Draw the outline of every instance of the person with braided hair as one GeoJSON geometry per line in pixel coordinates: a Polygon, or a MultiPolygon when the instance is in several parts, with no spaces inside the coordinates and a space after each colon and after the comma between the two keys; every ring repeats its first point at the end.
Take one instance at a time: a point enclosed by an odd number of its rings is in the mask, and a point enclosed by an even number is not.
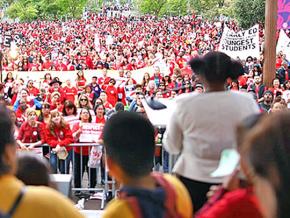
{"type": "Polygon", "coordinates": [[[290,112],[288,111],[283,112],[271,113],[270,115],[266,116],[245,136],[245,140],[242,146],[241,158],[252,173],[256,194],[260,203],[262,212],[265,218],[285,218],[289,217],[290,211],[290,190],[289,186],[290,182],[290,112]]]}

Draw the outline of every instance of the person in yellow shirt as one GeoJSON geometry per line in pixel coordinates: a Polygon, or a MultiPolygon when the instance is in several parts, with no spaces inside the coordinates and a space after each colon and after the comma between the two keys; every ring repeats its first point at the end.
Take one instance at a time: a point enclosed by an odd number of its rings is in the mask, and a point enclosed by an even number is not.
{"type": "Polygon", "coordinates": [[[0,216],[19,218],[71,218],[79,218],[83,217],[77,209],[73,205],[71,202],[59,193],[52,189],[47,187],[38,187],[26,186],[14,176],[17,168],[16,159],[16,145],[13,133],[13,125],[11,121],[8,109],[4,106],[0,104],[0,183],[0,216]]]}
{"type": "Polygon", "coordinates": [[[136,113],[130,112],[119,112],[111,117],[107,122],[103,131],[103,138],[106,151],[106,159],[110,174],[122,185],[117,198],[111,201],[107,206],[103,215],[104,218],[122,217],[131,218],[135,217],[154,218],[164,217],[171,218],[175,217],[186,218],[193,217],[190,197],[186,189],[178,179],[171,175],[158,173],[152,173],[154,152],[155,148],[155,133],[154,128],[148,119],[136,113]]]}

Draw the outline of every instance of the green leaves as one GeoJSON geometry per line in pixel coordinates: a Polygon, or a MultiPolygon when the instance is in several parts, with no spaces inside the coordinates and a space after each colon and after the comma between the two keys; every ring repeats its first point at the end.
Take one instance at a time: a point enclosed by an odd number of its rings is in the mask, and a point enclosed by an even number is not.
{"type": "Polygon", "coordinates": [[[14,19],[19,17],[20,21],[30,21],[37,18],[38,14],[37,6],[28,1],[18,1],[13,3],[12,3],[7,10],[7,13],[9,17],[14,19]]]}
{"type": "Polygon", "coordinates": [[[65,15],[71,18],[78,18],[82,15],[84,7],[86,6],[88,0],[18,0],[11,4],[7,10],[8,16],[13,19],[18,18],[22,21],[29,21],[40,18],[43,19],[51,19],[60,18],[65,15]]]}
{"type": "Polygon", "coordinates": [[[248,28],[259,22],[264,22],[265,16],[265,0],[235,0],[234,3],[234,15],[235,17],[243,28],[248,28]]]}

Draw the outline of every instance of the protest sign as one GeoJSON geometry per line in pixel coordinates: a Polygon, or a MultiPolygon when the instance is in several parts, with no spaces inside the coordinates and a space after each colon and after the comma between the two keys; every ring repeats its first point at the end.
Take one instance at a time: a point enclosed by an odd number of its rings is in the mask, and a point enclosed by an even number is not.
{"type": "Polygon", "coordinates": [[[236,32],[232,30],[230,30],[226,25],[220,42],[219,49],[219,51],[226,53],[226,54],[235,59],[238,58],[245,60],[248,56],[259,58],[260,54],[259,37],[259,25],[256,25],[251,28],[247,30],[236,32]]]}
{"type": "Polygon", "coordinates": [[[82,133],[80,135],[79,142],[87,143],[90,142],[97,142],[100,138],[104,125],[105,124],[93,123],[82,123],[82,133]]]}
{"type": "Polygon", "coordinates": [[[10,47],[11,45],[12,40],[12,36],[10,35],[5,35],[4,38],[4,42],[3,42],[5,47],[10,47]]]}
{"type": "Polygon", "coordinates": [[[280,30],[279,39],[277,43],[277,45],[276,49],[277,55],[281,50],[286,56],[286,58],[289,62],[290,60],[290,39],[286,34],[284,31],[285,30],[280,30]]]}
{"type": "Polygon", "coordinates": [[[65,121],[69,124],[71,129],[72,129],[74,125],[80,121],[78,117],[79,116],[70,115],[72,116],[65,116],[63,117],[65,121]]]}

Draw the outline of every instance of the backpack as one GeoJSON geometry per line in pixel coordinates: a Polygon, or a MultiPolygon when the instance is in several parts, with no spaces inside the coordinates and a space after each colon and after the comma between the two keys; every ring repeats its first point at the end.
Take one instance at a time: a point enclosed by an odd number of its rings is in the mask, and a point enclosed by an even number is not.
{"type": "MultiPolygon", "coordinates": [[[[178,212],[176,208],[175,202],[176,198],[176,193],[173,186],[164,178],[163,174],[157,173],[152,173],[151,175],[156,181],[165,191],[165,201],[163,206],[164,208],[164,218],[180,218],[182,217],[178,212]]],[[[139,218],[143,218],[143,216],[141,208],[139,204],[138,199],[137,197],[128,195],[126,192],[120,190],[118,198],[122,200],[125,200],[129,204],[132,211],[133,211],[134,217],[139,218]]]]}
{"type": "Polygon", "coordinates": [[[26,190],[25,190],[24,186],[23,188],[21,188],[20,192],[17,197],[12,206],[8,212],[8,213],[5,214],[0,211],[0,218],[12,218],[21,201],[24,195],[26,190]]]}

